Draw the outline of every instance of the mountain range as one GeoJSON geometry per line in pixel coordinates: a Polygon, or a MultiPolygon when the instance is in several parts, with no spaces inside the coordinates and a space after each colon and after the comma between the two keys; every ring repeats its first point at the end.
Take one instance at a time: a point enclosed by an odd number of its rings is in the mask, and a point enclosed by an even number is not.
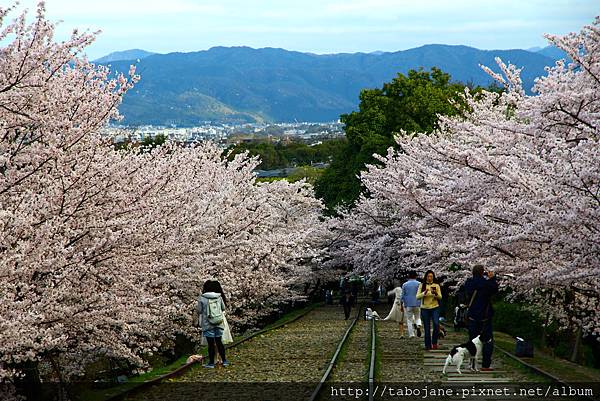
{"type": "Polygon", "coordinates": [[[549,47],[535,50],[482,50],[466,46],[434,44],[397,52],[349,53],[319,55],[274,48],[216,47],[203,51],[184,53],[157,54],[137,49],[129,51],[113,53],[95,62],[109,64],[114,72],[127,72],[130,64],[135,64],[142,79],[125,97],[119,111],[124,115],[123,124],[134,125],[142,124],[192,126],[208,121],[217,122],[252,122],[335,121],[341,114],[351,112],[358,107],[360,89],[381,87],[384,82],[390,81],[399,73],[405,73],[412,69],[438,67],[451,75],[453,81],[487,86],[492,80],[479,66],[486,65],[497,71],[495,56],[521,67],[524,85],[529,91],[536,77],[544,75],[544,67],[554,64],[555,60],[565,56],[559,49],[549,47]]]}
{"type": "Polygon", "coordinates": [[[129,50],[113,52],[109,54],[93,61],[96,63],[105,64],[115,61],[130,60],[135,60],[142,59],[157,53],[147,51],[139,49],[131,49],[129,50]]]}

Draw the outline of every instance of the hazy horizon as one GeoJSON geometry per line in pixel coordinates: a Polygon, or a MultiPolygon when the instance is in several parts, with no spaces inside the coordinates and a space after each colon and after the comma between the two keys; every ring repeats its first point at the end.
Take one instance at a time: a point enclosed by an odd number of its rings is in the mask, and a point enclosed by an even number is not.
{"type": "MultiPolygon", "coordinates": [[[[522,49],[546,45],[543,33],[563,34],[580,30],[583,25],[591,23],[599,11],[596,2],[591,0],[558,0],[550,3],[540,0],[506,0],[500,7],[497,2],[468,0],[432,0],[417,2],[405,0],[324,0],[287,1],[273,0],[255,1],[223,0],[216,2],[185,0],[172,0],[165,2],[158,0],[133,0],[123,3],[119,0],[84,3],[73,0],[46,0],[47,17],[52,21],[62,20],[57,29],[57,39],[65,39],[74,28],[93,31],[103,30],[96,42],[86,50],[91,60],[113,52],[136,48],[159,53],[201,51],[217,46],[247,46],[255,48],[271,47],[318,54],[399,51],[434,43],[454,45],[465,45],[485,50],[522,49]]],[[[18,9],[29,8],[32,15],[35,10],[37,0],[22,0],[18,9]]]]}
{"type": "MultiPolygon", "coordinates": [[[[307,51],[301,51],[293,49],[289,49],[280,47],[267,46],[261,47],[256,47],[244,45],[235,45],[227,46],[217,45],[202,49],[182,51],[178,50],[160,52],[149,49],[132,48],[118,49],[114,50],[102,55],[98,58],[114,53],[139,50],[157,54],[183,53],[207,51],[213,48],[223,47],[226,48],[249,48],[254,50],[269,49],[277,49],[286,51],[320,55],[343,54],[355,54],[359,53],[370,54],[379,52],[388,53],[398,52],[422,47],[435,45],[446,46],[466,46],[468,45],[457,44],[435,43],[424,43],[424,44],[409,48],[385,51],[377,50],[366,52],[361,51],[347,52],[319,53],[307,51]]],[[[503,49],[496,48],[490,49],[485,49],[477,48],[477,49],[486,51],[501,50],[520,50],[533,51],[540,50],[549,45],[546,43],[541,46],[537,46],[526,48],[518,47],[503,49]]]]}

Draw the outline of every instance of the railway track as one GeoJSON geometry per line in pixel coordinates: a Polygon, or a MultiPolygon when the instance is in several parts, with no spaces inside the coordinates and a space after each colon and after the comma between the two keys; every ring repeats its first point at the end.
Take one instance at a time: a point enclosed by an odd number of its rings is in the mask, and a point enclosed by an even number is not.
{"type": "Polygon", "coordinates": [[[324,373],[310,397],[308,401],[313,401],[317,400],[320,396],[325,384],[329,379],[333,370],[338,362],[340,356],[343,348],[347,341],[352,331],[355,327],[361,316],[361,312],[364,306],[362,305],[356,309],[358,309],[356,314],[350,325],[348,327],[338,344],[336,350],[329,363],[324,373]]]}
{"type": "Polygon", "coordinates": [[[361,313],[359,308],[355,309],[354,319],[344,321],[342,308],[338,306],[320,306],[299,317],[293,322],[263,331],[228,348],[227,357],[231,364],[225,368],[207,369],[198,364],[187,366],[181,369],[175,374],[163,377],[118,397],[119,400],[127,401],[150,400],[238,400],[308,400],[312,394],[319,393],[313,384],[324,382],[324,372],[331,373],[339,356],[343,344],[348,338],[361,313]]]}
{"type": "MultiPolygon", "coordinates": [[[[401,338],[396,322],[364,321],[362,304],[349,321],[345,321],[340,306],[319,306],[281,325],[260,331],[231,345],[227,352],[232,365],[223,369],[204,369],[199,364],[189,365],[112,399],[122,401],[157,400],[269,400],[331,400],[331,389],[338,384],[352,384],[362,389],[364,395],[356,399],[371,400],[387,399],[381,394],[386,385],[396,383],[421,385],[425,383],[448,386],[479,385],[513,383],[515,388],[525,380],[507,363],[504,367],[499,357],[494,356],[495,371],[472,373],[463,368],[463,375],[458,375],[453,365],[446,376],[441,374],[445,358],[451,347],[464,341],[466,333],[448,330],[448,336],[440,341],[440,350],[424,352],[422,338],[401,338]]],[[[567,384],[499,348],[496,354],[507,353],[513,359],[550,382],[567,384]]],[[[390,308],[386,305],[379,305],[376,309],[380,316],[385,316],[390,308]]]]}
{"type": "MultiPolygon", "coordinates": [[[[396,398],[385,394],[386,384],[407,384],[411,382],[428,383],[438,386],[461,388],[469,385],[474,388],[500,386],[511,390],[511,396],[488,396],[476,399],[489,400],[521,400],[520,387],[526,383],[540,384],[547,383],[568,388],[570,384],[546,372],[503,349],[495,345],[494,370],[486,372],[471,372],[464,366],[462,376],[457,373],[454,365],[449,368],[446,375],[441,374],[447,356],[454,345],[464,342],[468,334],[464,331],[457,332],[448,327],[446,337],[440,340],[439,350],[424,351],[423,338],[401,338],[396,324],[391,322],[373,321],[371,325],[372,352],[369,365],[368,388],[368,401],[396,398]],[[521,368],[527,369],[539,379],[524,375],[521,369],[516,369],[506,362],[503,357],[518,363],[521,368]]],[[[560,400],[573,400],[573,397],[548,397],[545,399],[560,400]]],[[[581,396],[576,399],[589,400],[599,400],[599,398],[581,396]]],[[[481,358],[478,363],[481,367],[481,358]]]]}
{"type": "Polygon", "coordinates": [[[368,387],[368,392],[367,394],[370,401],[374,400],[375,390],[374,392],[375,374],[376,352],[376,343],[377,343],[376,339],[377,335],[375,323],[376,322],[373,318],[371,321],[371,345],[369,366],[368,387]]]}
{"type": "MultiPolygon", "coordinates": [[[[176,369],[165,374],[140,383],[105,399],[104,401],[121,401],[131,399],[131,397],[136,395],[153,386],[155,386],[165,381],[181,376],[193,368],[199,365],[198,360],[190,363],[187,363],[176,369]]],[[[241,337],[237,339],[232,343],[225,346],[226,350],[230,350],[270,331],[278,329],[293,323],[302,318],[311,312],[316,308],[323,305],[319,303],[313,305],[293,318],[278,324],[276,324],[241,337]]]]}

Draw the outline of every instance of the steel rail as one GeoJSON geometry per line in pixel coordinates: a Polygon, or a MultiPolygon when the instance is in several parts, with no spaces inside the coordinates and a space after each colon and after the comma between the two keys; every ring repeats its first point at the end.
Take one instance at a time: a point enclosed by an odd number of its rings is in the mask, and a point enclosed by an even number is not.
{"type": "Polygon", "coordinates": [[[309,399],[309,401],[315,401],[319,395],[322,389],[324,384],[327,380],[336,364],[341,351],[345,343],[360,317],[360,313],[363,307],[362,303],[358,308],[357,314],[345,332],[341,339],[331,360],[328,365],[326,370],[309,399]]]}
{"type": "MultiPolygon", "coordinates": [[[[179,376],[201,361],[195,361],[185,364],[172,371],[146,381],[141,382],[137,385],[129,388],[121,392],[103,400],[104,401],[122,401],[126,397],[140,391],[157,384],[163,380],[179,376]]],[[[257,336],[282,327],[294,322],[304,317],[319,306],[323,306],[323,302],[312,304],[307,310],[287,321],[276,324],[273,326],[259,330],[241,338],[225,346],[226,349],[231,349],[257,336]]]]}
{"type": "MultiPolygon", "coordinates": [[[[553,382],[566,386],[571,386],[571,384],[544,370],[538,367],[527,362],[513,354],[497,344],[494,344],[494,348],[501,352],[501,353],[524,366],[536,374],[551,380],[553,382]]],[[[584,399],[592,401],[598,401],[598,398],[592,398],[587,396],[583,396],[584,399]]],[[[445,324],[441,324],[448,329],[449,329],[449,325],[445,324]]]]}
{"type": "Polygon", "coordinates": [[[368,391],[369,401],[373,401],[375,395],[374,392],[374,381],[375,371],[376,349],[376,332],[375,319],[372,319],[371,332],[371,350],[369,372],[369,379],[368,377],[369,390],[368,391]]]}

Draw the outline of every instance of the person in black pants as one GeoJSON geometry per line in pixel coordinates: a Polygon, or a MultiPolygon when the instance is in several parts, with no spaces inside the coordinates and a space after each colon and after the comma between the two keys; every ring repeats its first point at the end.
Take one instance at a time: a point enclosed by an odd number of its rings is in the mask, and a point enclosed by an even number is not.
{"type": "Polygon", "coordinates": [[[217,350],[222,360],[223,367],[230,365],[225,356],[225,349],[222,340],[224,330],[224,326],[222,321],[223,313],[225,310],[225,305],[220,284],[216,281],[212,280],[207,280],[204,285],[202,292],[198,300],[197,308],[200,321],[199,321],[203,334],[207,341],[209,356],[209,362],[203,367],[210,368],[215,368],[215,349],[217,350]],[[208,316],[210,308],[212,315],[208,316]]]}
{"type": "Polygon", "coordinates": [[[347,291],[342,296],[340,300],[340,304],[342,305],[344,310],[345,320],[348,320],[350,316],[352,306],[354,302],[354,300],[351,292],[347,291]]]}
{"type": "Polygon", "coordinates": [[[469,338],[472,339],[479,335],[483,344],[482,357],[482,371],[491,371],[491,361],[493,350],[493,329],[492,325],[493,309],[491,303],[492,296],[498,292],[498,284],[495,275],[492,271],[485,272],[483,265],[476,265],[473,269],[473,277],[468,279],[465,283],[465,289],[468,301],[470,305],[467,311],[469,338]]]}

